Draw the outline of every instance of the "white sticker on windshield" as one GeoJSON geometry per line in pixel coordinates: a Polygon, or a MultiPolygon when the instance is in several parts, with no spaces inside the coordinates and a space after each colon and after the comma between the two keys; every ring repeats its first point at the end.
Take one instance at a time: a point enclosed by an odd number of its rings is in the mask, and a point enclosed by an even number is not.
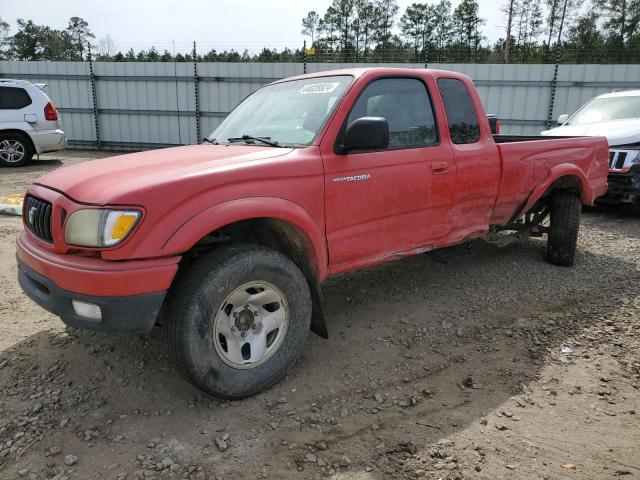
{"type": "Polygon", "coordinates": [[[318,83],[308,84],[302,87],[299,94],[319,94],[330,93],[334,91],[339,86],[339,82],[325,82],[323,83],[318,83]]]}

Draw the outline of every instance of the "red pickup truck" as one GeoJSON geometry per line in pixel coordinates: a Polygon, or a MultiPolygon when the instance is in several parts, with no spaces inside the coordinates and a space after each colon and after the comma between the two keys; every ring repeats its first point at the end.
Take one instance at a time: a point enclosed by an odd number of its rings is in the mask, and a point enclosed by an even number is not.
{"type": "Polygon", "coordinates": [[[327,277],[481,237],[499,245],[533,236],[548,235],[546,257],[551,264],[570,266],[574,260],[582,204],[589,205],[606,190],[609,154],[606,138],[493,136],[473,81],[463,75],[446,71],[375,68],[342,70],[299,76],[272,83],[246,98],[202,144],[142,152],[73,165],[47,174],[28,189],[24,207],[24,228],[16,239],[20,285],[32,299],[71,326],[111,332],[147,332],[158,322],[165,330],[169,352],[181,372],[204,391],[234,399],[255,393],[278,381],[302,351],[309,329],[327,338],[320,283],[327,277]]]}

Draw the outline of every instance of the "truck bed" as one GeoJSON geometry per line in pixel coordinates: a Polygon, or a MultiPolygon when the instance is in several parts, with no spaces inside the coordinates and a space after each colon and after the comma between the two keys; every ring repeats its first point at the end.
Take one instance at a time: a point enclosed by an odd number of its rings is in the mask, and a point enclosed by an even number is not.
{"type": "Polygon", "coordinates": [[[491,224],[504,224],[511,220],[516,213],[522,213],[523,199],[528,199],[534,189],[548,178],[552,169],[563,168],[573,172],[576,176],[583,175],[591,189],[587,198],[602,195],[606,189],[609,153],[606,139],[602,137],[572,137],[493,135],[501,159],[502,169],[499,190],[494,211],[491,220],[491,224]]]}

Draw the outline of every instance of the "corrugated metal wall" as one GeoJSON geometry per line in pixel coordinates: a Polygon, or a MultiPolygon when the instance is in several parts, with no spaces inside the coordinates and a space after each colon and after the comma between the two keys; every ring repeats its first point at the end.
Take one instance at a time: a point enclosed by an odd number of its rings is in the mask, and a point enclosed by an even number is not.
{"type": "MultiPolygon", "coordinates": [[[[90,146],[96,143],[98,133],[102,146],[114,148],[135,148],[197,142],[196,108],[199,114],[201,136],[210,133],[234,106],[254,90],[273,80],[302,73],[304,65],[296,63],[197,63],[199,101],[196,105],[194,63],[93,63],[93,79],[88,62],[24,62],[2,61],[0,65],[0,77],[18,78],[49,83],[48,93],[60,109],[65,129],[71,145],[90,146]],[[98,130],[94,122],[94,106],[98,113],[98,130]],[[95,88],[95,105],[92,84],[95,88]]],[[[476,82],[487,112],[496,114],[501,120],[503,134],[537,134],[546,126],[555,65],[429,64],[429,68],[452,70],[467,74],[476,82]]],[[[571,113],[589,99],[598,94],[619,89],[640,88],[640,65],[559,65],[552,119],[563,113],[571,113]]],[[[351,64],[329,64],[309,63],[306,71],[313,72],[355,66],[351,64]]],[[[378,64],[389,67],[425,68],[423,64],[378,64]]]]}

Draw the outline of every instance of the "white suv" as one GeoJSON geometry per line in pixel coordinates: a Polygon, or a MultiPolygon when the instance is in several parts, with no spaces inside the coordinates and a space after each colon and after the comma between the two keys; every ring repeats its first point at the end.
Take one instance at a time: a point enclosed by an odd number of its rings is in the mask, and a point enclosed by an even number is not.
{"type": "Polygon", "coordinates": [[[36,84],[23,80],[0,79],[0,167],[27,165],[31,160],[33,155],[63,149],[66,145],[65,135],[61,128],[56,108],[44,91],[46,84],[36,84]]]}

